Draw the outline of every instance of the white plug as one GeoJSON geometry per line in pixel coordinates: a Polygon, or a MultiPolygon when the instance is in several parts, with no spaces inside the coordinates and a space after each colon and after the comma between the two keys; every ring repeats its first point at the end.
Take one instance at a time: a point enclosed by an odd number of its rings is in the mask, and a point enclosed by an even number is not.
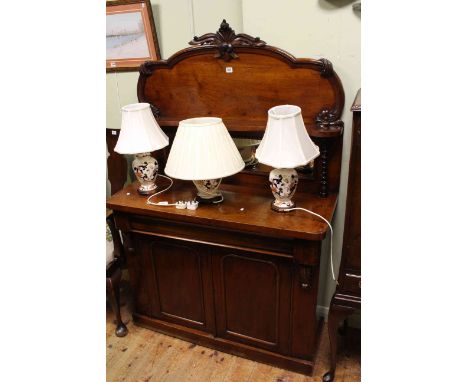
{"type": "Polygon", "coordinates": [[[183,201],[177,201],[175,205],[177,209],[186,209],[187,207],[187,202],[183,201]]]}
{"type": "Polygon", "coordinates": [[[187,204],[187,209],[192,210],[196,210],[198,208],[199,202],[197,201],[188,201],[187,204]]]}

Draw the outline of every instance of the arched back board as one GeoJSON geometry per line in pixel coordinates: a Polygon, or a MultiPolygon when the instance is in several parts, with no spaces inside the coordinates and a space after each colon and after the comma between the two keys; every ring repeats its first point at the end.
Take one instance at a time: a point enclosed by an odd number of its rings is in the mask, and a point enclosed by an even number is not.
{"type": "Polygon", "coordinates": [[[306,127],[310,135],[320,146],[322,152],[318,173],[313,178],[314,189],[325,197],[329,190],[338,190],[341,156],[341,140],[343,123],[340,119],[344,104],[343,86],[330,61],[323,59],[311,59],[297,58],[281,49],[270,46],[260,39],[244,34],[236,34],[224,19],[217,33],[208,33],[189,42],[192,46],[176,53],[167,60],[147,62],[141,65],[138,86],[138,101],[150,103],[161,127],[172,137],[180,120],[203,116],[220,116],[233,136],[245,136],[261,138],[266,126],[268,108],[282,104],[300,105],[306,127]]]}

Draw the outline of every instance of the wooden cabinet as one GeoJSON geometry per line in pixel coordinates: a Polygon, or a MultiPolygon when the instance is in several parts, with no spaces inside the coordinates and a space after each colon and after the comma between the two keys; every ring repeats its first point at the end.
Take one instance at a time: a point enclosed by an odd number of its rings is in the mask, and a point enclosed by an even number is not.
{"type": "Polygon", "coordinates": [[[347,197],[346,212],[342,254],[340,267],[339,284],[343,286],[342,288],[337,288],[337,293],[348,291],[352,297],[359,298],[360,304],[361,288],[361,188],[361,91],[359,90],[351,110],[353,111],[353,127],[351,151],[349,167],[347,197]]]}
{"type": "MultiPolygon", "coordinates": [[[[325,228],[317,240],[301,238],[305,234],[314,238],[314,223],[305,232],[292,234],[288,228],[293,222],[307,217],[289,214],[283,217],[270,209],[270,197],[263,197],[247,204],[236,191],[223,191],[235,210],[241,204],[249,211],[256,205],[258,218],[267,214],[274,218],[268,227],[277,231],[278,235],[268,235],[254,227],[244,232],[233,228],[215,226],[223,219],[223,206],[205,206],[195,212],[200,220],[211,216],[211,223],[193,225],[179,220],[190,215],[188,211],[144,207],[145,199],[137,194],[137,184],[132,184],[112,196],[108,203],[113,208],[116,224],[123,234],[132,289],[135,299],[134,320],[139,324],[207,346],[305,373],[312,373],[319,323],[315,313],[318,286],[321,240],[324,236],[325,228]],[[163,219],[161,215],[172,215],[173,220],[163,219]]],[[[325,206],[335,206],[336,194],[324,200],[318,196],[312,198],[299,194],[297,200],[309,207],[326,209],[329,215],[333,210],[325,206]]],[[[176,182],[170,197],[178,199],[181,194],[191,189],[190,185],[176,182]]]]}
{"type": "Polygon", "coordinates": [[[331,353],[331,370],[325,374],[323,380],[327,382],[333,381],[336,367],[337,339],[338,326],[343,320],[357,309],[360,309],[361,301],[361,93],[359,89],[352,107],[353,117],[353,127],[351,152],[349,168],[345,223],[343,241],[343,245],[339,277],[339,284],[331,300],[328,319],[328,324],[331,353]]]}
{"type": "MultiPolygon", "coordinates": [[[[312,373],[319,323],[316,313],[321,244],[329,228],[324,222],[301,211],[278,213],[271,209],[272,196],[268,186],[269,166],[259,164],[224,179],[221,188],[225,201],[217,205],[202,205],[195,211],[150,205],[137,192],[137,185],[133,184],[112,195],[106,205],[114,211],[116,224],[123,234],[131,283],[135,298],[134,320],[137,324],[210,347],[304,373],[312,373]]],[[[323,59],[298,59],[281,49],[267,45],[265,41],[245,34],[237,35],[224,20],[219,30],[193,39],[191,47],[178,52],[166,60],[145,63],[140,68],[137,91],[139,102],[148,102],[158,123],[172,141],[180,119],[201,116],[220,116],[233,137],[261,139],[265,130],[268,109],[276,105],[291,104],[300,106],[307,132],[320,148],[321,155],[308,170],[299,174],[300,181],[294,198],[297,205],[316,212],[331,221],[336,207],[340,179],[343,123],[340,119],[344,103],[343,87],[330,61],[323,59]]],[[[155,198],[173,203],[180,200],[192,200],[196,194],[192,182],[176,181],[171,189],[155,198]]],[[[157,152],[160,171],[164,171],[168,147],[157,152]]],[[[161,190],[167,185],[166,180],[158,178],[157,183],[161,190]]]]}

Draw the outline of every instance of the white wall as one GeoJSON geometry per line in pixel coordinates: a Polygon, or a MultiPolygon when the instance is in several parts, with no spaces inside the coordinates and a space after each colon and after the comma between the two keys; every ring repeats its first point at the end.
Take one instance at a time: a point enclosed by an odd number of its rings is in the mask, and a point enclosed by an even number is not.
{"type": "MultiPolygon", "coordinates": [[[[335,251],[335,269],[338,274],[342,242],[350,143],[352,116],[349,110],[361,82],[360,67],[360,14],[352,10],[352,0],[199,0],[151,0],[162,58],[167,58],[177,51],[186,47],[193,36],[216,31],[222,19],[226,20],[237,33],[243,32],[259,37],[270,45],[277,46],[288,51],[297,57],[324,57],[330,60],[342,81],[345,92],[345,105],[343,119],[345,125],[343,157],[341,178],[342,182],[337,211],[333,222],[335,233],[333,244],[335,251]]],[[[137,102],[136,87],[138,72],[107,74],[107,128],[120,128],[120,107],[128,103],[137,102]]],[[[331,276],[326,247],[322,259],[319,304],[324,307],[321,311],[325,312],[335,288],[331,276]]]]}

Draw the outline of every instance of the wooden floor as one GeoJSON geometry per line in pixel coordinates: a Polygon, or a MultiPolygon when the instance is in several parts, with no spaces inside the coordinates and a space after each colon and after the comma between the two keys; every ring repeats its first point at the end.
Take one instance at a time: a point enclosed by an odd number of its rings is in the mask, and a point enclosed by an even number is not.
{"type": "MultiPolygon", "coordinates": [[[[328,337],[325,324],[321,335],[319,352],[313,376],[306,376],[203,347],[133,325],[127,307],[122,307],[123,319],[129,330],[127,337],[117,338],[114,333],[113,315],[108,308],[107,315],[106,330],[107,352],[106,361],[108,382],[120,381],[137,382],[161,381],[174,382],[267,382],[321,382],[323,374],[328,370],[329,360],[329,350],[328,337]]],[[[339,347],[338,364],[335,377],[335,382],[355,382],[360,381],[360,332],[349,328],[346,339],[339,347]]]]}

